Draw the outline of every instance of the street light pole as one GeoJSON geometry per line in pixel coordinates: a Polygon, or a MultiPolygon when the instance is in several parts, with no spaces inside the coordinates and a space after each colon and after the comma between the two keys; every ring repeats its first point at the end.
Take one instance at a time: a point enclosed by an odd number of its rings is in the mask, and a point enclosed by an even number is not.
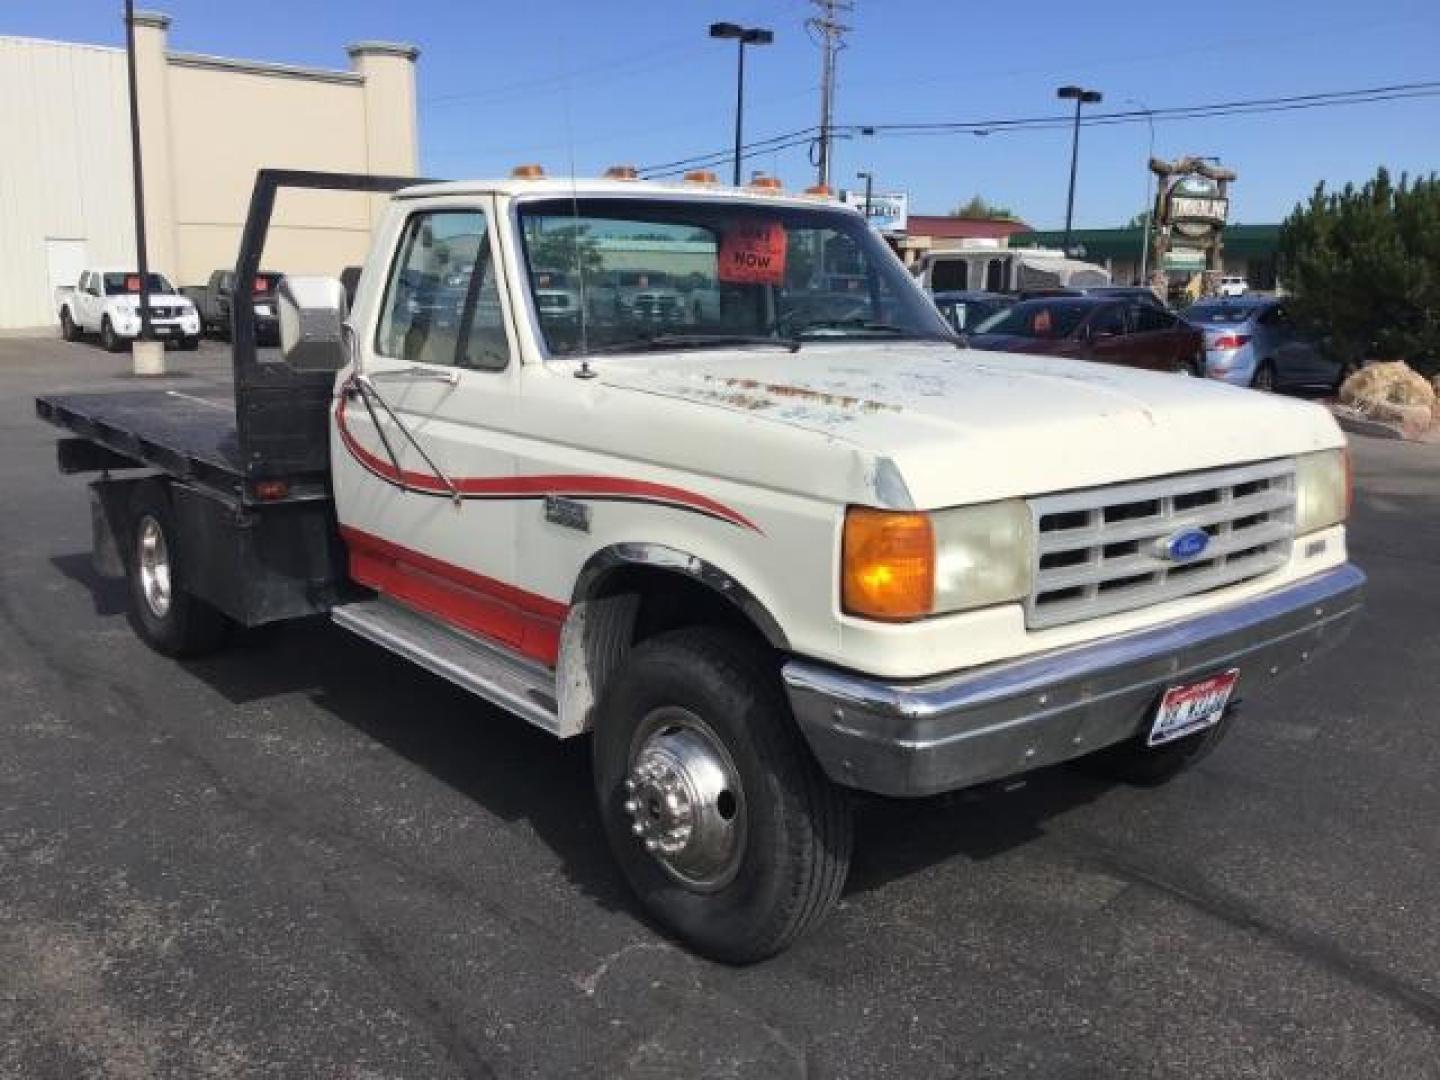
{"type": "Polygon", "coordinates": [[[1145,112],[1149,129],[1149,144],[1146,167],[1146,189],[1143,238],[1142,242],[1139,284],[1144,285],[1148,284],[1148,265],[1154,214],[1152,187],[1154,175],[1149,166],[1149,161],[1154,159],[1155,134],[1152,110],[1144,103],[1136,99],[1128,98],[1125,103],[1139,106],[1145,112]]]}
{"type": "Polygon", "coordinates": [[[712,23],[709,28],[709,36],[718,39],[732,39],[737,42],[738,52],[735,119],[734,130],[734,149],[732,167],[732,184],[740,186],[743,150],[743,125],[745,58],[745,45],[760,45],[773,43],[774,37],[773,32],[763,28],[748,28],[732,23],[712,23]]]}
{"type": "Polygon", "coordinates": [[[1101,92],[1070,85],[1057,88],[1057,98],[1076,101],[1072,137],[1072,148],[1063,247],[1063,252],[1068,258],[1072,231],[1074,196],[1078,162],[1078,145],[1081,111],[1083,104],[1099,103],[1103,98],[1101,92]]]}
{"type": "Polygon", "coordinates": [[[134,13],[134,0],[125,0],[125,16],[130,130],[131,138],[133,198],[140,292],[139,296],[141,326],[138,341],[150,341],[153,337],[149,300],[150,296],[143,187],[143,177],[135,54],[134,13]]]}

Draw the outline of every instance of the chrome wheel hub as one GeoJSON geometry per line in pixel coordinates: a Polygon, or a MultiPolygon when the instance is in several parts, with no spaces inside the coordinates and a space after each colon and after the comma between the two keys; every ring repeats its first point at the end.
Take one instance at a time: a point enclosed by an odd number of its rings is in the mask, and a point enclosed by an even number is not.
{"type": "Polygon", "coordinates": [[[171,606],[171,568],[166,540],[160,525],[154,518],[147,515],[140,523],[137,540],[138,548],[138,568],[142,593],[148,608],[158,618],[165,618],[171,606]]]}
{"type": "Polygon", "coordinates": [[[744,802],[739,776],[727,751],[706,725],[687,710],[668,707],[651,714],[642,725],[631,758],[631,766],[624,783],[626,794],[624,807],[638,841],[674,878],[691,887],[703,890],[719,888],[732,879],[744,848],[744,802]]]}

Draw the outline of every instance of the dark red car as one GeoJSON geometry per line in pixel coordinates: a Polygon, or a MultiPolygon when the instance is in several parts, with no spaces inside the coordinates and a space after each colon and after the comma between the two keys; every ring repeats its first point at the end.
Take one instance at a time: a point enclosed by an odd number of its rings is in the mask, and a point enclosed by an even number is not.
{"type": "Polygon", "coordinates": [[[1116,299],[1102,296],[1061,296],[1025,300],[981,323],[969,339],[970,346],[986,350],[1055,355],[1149,369],[1197,375],[1204,371],[1204,341],[1202,332],[1161,307],[1129,298],[1116,299]]]}

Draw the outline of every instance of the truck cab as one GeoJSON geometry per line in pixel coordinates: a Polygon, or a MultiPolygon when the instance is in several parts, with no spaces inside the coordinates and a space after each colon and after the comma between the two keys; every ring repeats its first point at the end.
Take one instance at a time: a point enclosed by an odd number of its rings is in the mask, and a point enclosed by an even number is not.
{"type": "MultiPolygon", "coordinates": [[[[703,954],[742,963],[775,954],[824,917],[840,897],[850,853],[852,792],[907,798],[960,789],[1071,760],[1144,784],[1173,777],[1209,752],[1234,723],[1233,707],[1340,640],[1359,607],[1363,576],[1345,556],[1348,471],[1343,437],[1323,408],[1168,375],[966,348],[863,218],[819,191],[786,195],[770,184],[723,188],[705,174],[677,184],[545,178],[527,171],[509,180],[418,185],[397,191],[377,231],[352,307],[336,279],[287,276],[278,293],[282,362],[258,361],[237,344],[237,434],[215,433],[215,446],[240,446],[235,481],[179,472],[110,433],[127,429],[115,402],[42,399],[40,413],[104,449],[61,453],[72,469],[163,468],[98,493],[97,542],[130,577],[138,625],[155,646],[178,654],[216,647],[226,626],[318,613],[558,736],[592,738],[597,811],[615,857],[640,902],[673,933],[703,954]],[[645,237],[647,269],[709,298],[670,324],[626,304],[587,303],[629,267],[637,237],[645,237]],[[578,319],[540,298],[557,280],[580,297],[578,319]]],[[[251,243],[236,272],[259,260],[251,243]]]]}

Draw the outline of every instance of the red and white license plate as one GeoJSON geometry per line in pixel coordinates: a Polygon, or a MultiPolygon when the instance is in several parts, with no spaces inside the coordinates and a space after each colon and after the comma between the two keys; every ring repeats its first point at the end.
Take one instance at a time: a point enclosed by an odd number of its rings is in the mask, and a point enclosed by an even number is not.
{"type": "Polygon", "coordinates": [[[1239,669],[1232,669],[1197,682],[1170,688],[1164,694],[1146,743],[1153,747],[1185,736],[1214,725],[1221,719],[1239,675],[1239,669]]]}

